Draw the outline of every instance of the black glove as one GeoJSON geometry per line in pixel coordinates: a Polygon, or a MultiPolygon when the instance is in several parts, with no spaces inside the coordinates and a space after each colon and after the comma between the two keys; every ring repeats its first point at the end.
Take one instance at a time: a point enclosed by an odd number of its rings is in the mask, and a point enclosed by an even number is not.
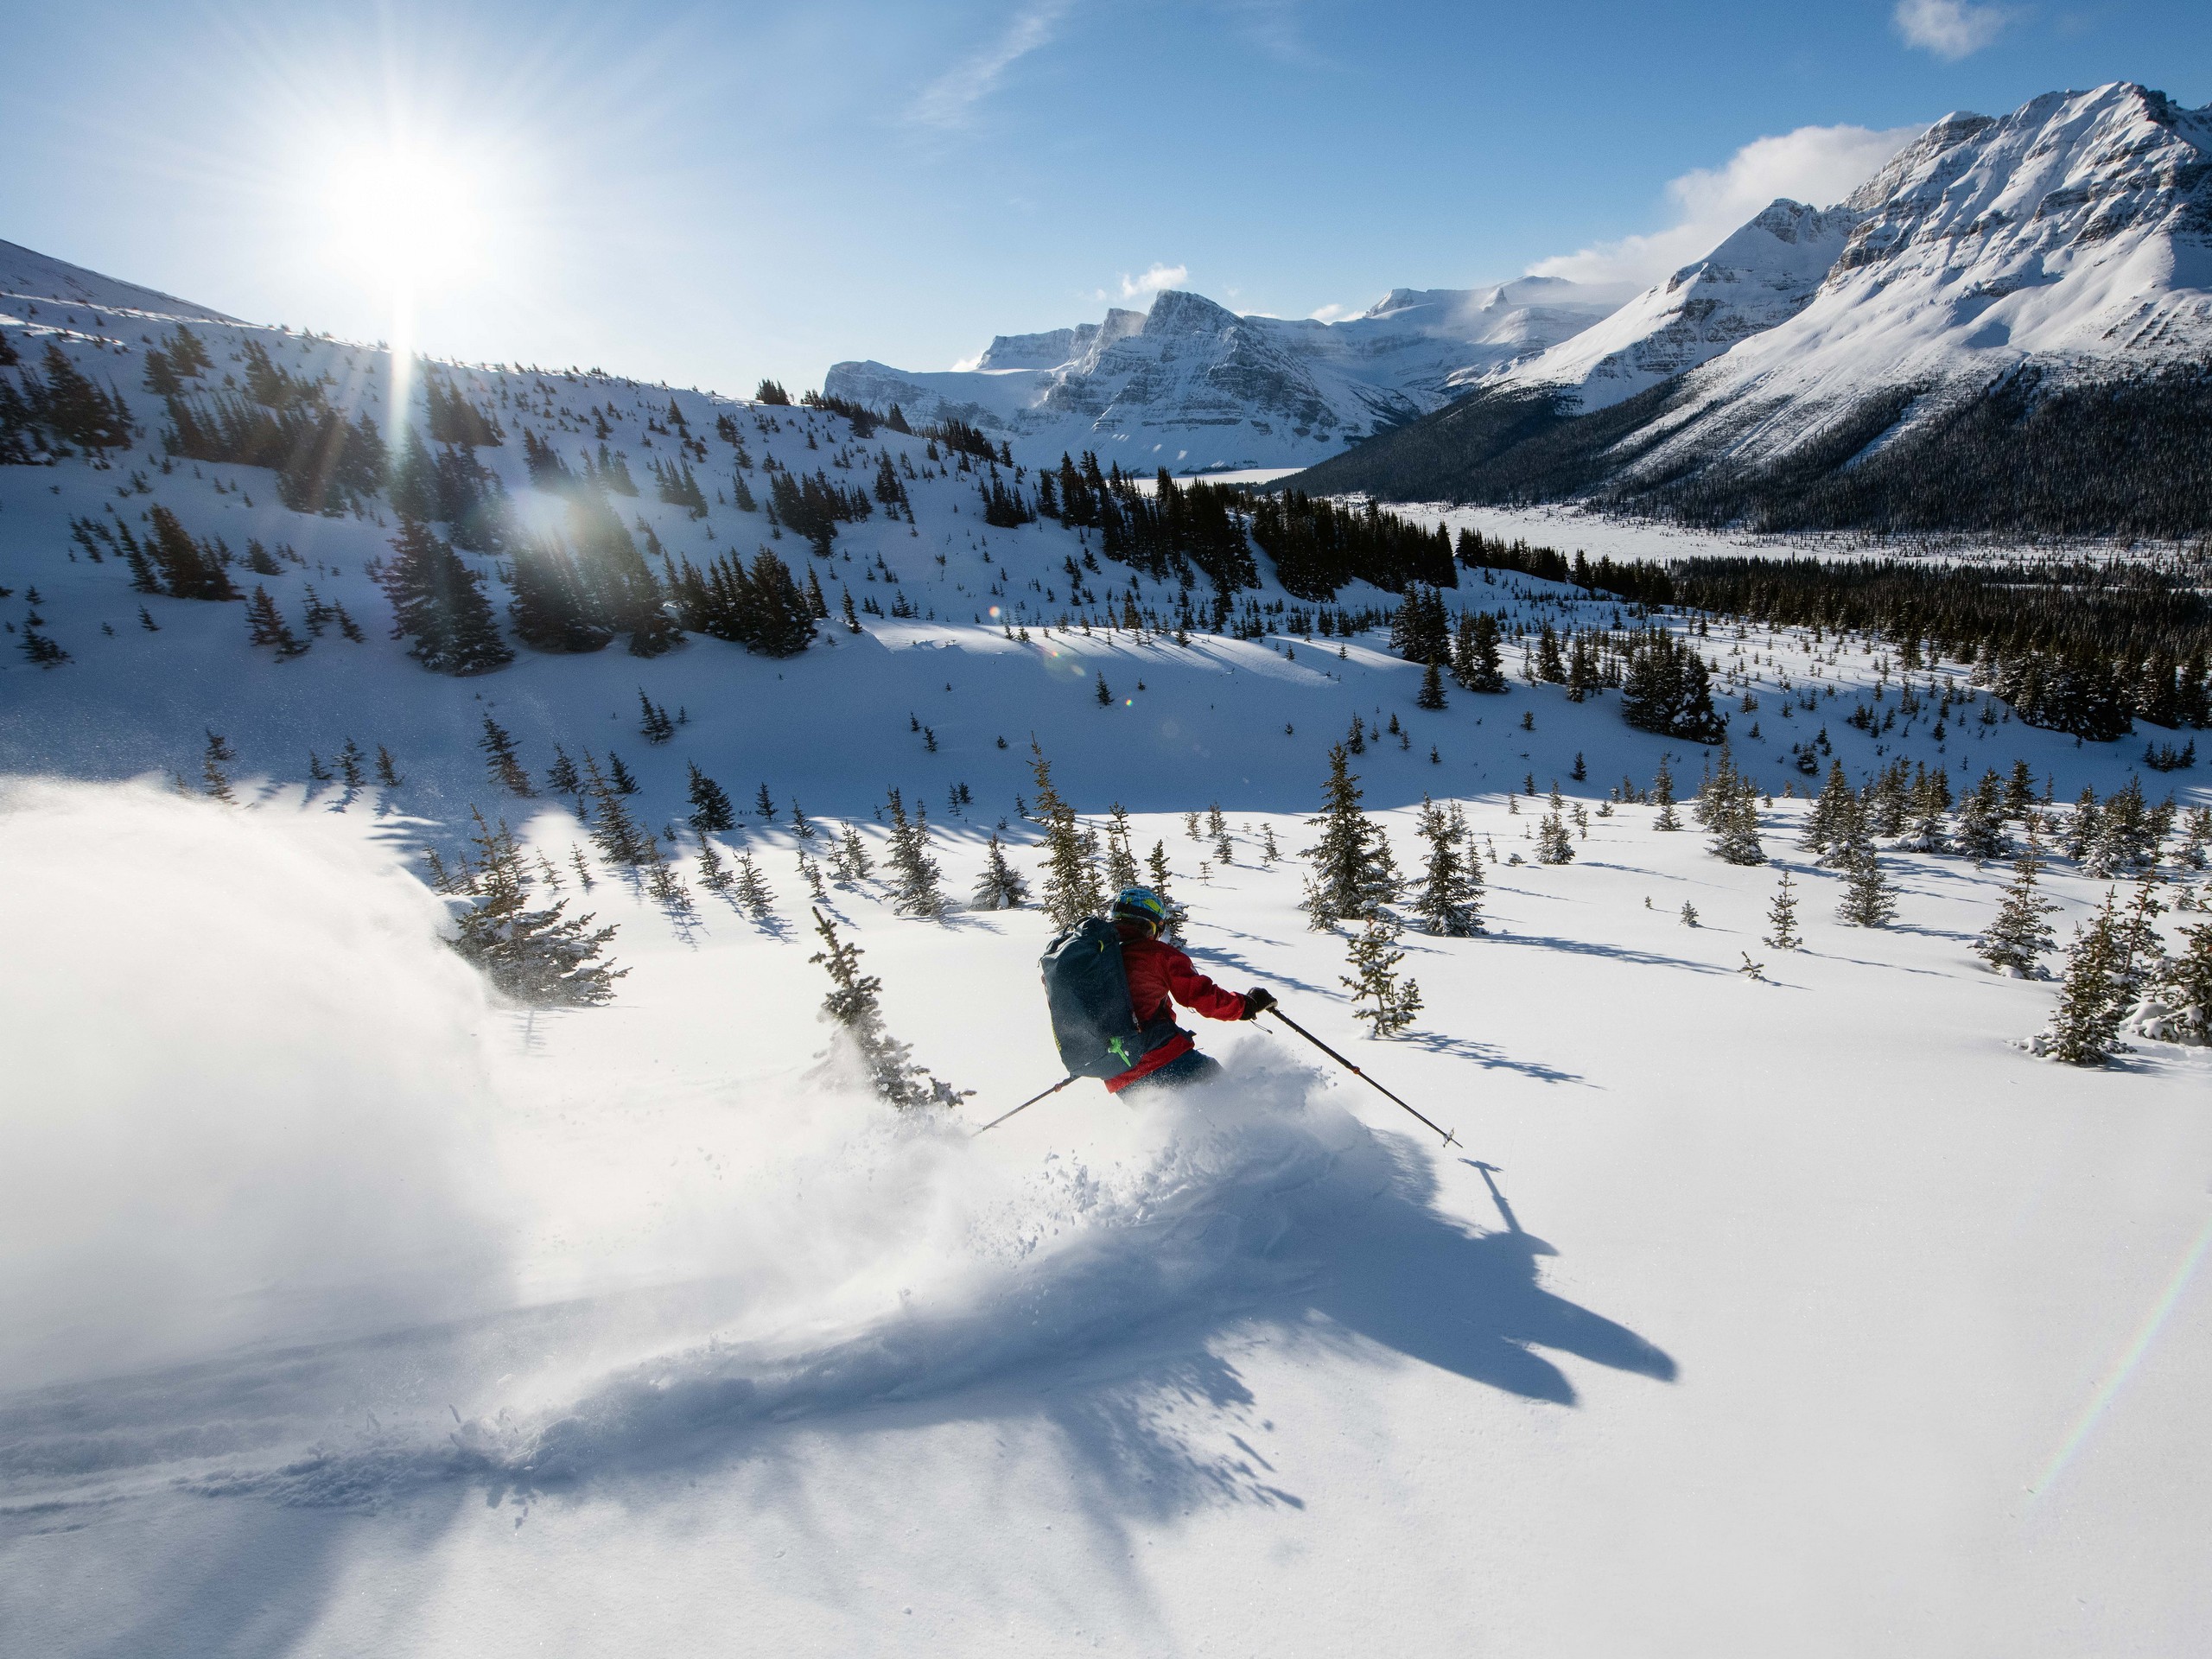
{"type": "Polygon", "coordinates": [[[1276,1005],[1276,999],[1272,993],[1263,988],[1253,988],[1243,995],[1243,1010],[1241,1018],[1245,1020],[1254,1020],[1262,1013],[1276,1005]]]}

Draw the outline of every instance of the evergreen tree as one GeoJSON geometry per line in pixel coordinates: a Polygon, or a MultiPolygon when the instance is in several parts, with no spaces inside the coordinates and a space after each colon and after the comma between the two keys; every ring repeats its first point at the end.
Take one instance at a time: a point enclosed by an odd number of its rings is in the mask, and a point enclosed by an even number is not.
{"type": "Polygon", "coordinates": [[[536,793],[526,770],[522,766],[512,736],[487,714],[483,718],[483,732],[476,745],[486,753],[487,768],[493,781],[518,796],[530,798],[536,793]]]}
{"type": "Polygon", "coordinates": [[[703,837],[709,834],[730,832],[735,826],[734,806],[727,793],[719,784],[702,772],[695,763],[689,764],[689,801],[693,810],[689,819],[693,829],[703,837]]]}
{"type": "Polygon", "coordinates": [[[1126,810],[1118,801],[1111,806],[1105,836],[1105,888],[1112,894],[1139,883],[1141,873],[1131,840],[1131,831],[1126,810]]]}
{"type": "Polygon", "coordinates": [[[728,895],[734,883],[734,878],[715,842],[709,836],[702,835],[699,857],[701,885],[710,892],[728,895]]]}
{"type": "Polygon", "coordinates": [[[1846,892],[1838,909],[1838,918],[1848,925],[1885,928],[1895,917],[1895,891],[1871,845],[1860,841],[1851,844],[1840,861],[1846,877],[1846,892]]]}
{"type": "Polygon", "coordinates": [[[2184,949],[2167,959],[2158,987],[2171,1014],[2171,1039],[2196,1046],[2212,1045],[2212,924],[2197,924],[2179,928],[2184,949]]]}
{"type": "Polygon", "coordinates": [[[2124,1011],[2113,978],[2117,955],[2115,898],[2109,891],[2103,907],[2085,925],[2077,925],[2058,1000],[2044,1031],[2029,1043],[2032,1052],[2067,1064],[2084,1066],[2102,1065],[2120,1049],[2119,1032],[2124,1011]]]}
{"type": "Polygon", "coordinates": [[[1432,661],[1426,667],[1421,688],[1416,698],[1416,706],[1426,710],[1440,710],[1447,707],[1439,664],[1432,661]]]}
{"type": "Polygon", "coordinates": [[[1675,831],[1680,830],[1680,819],[1675,809],[1673,779],[1666,759],[1662,754],[1650,793],[1650,799],[1658,809],[1654,823],[1654,829],[1662,831],[1675,831]]]}
{"type": "Polygon", "coordinates": [[[130,560],[140,591],[162,591],[174,597],[213,601],[229,601],[239,596],[226,569],[227,556],[218,543],[195,541],[168,507],[157,505],[150,510],[150,532],[137,556],[130,560]],[[158,570],[158,583],[149,587],[147,578],[158,570]],[[150,560],[150,569],[142,569],[150,560]]]}
{"type": "Polygon", "coordinates": [[[233,803],[235,798],[223,766],[236,762],[237,754],[224,737],[209,730],[207,734],[207,741],[203,754],[203,785],[205,793],[211,798],[227,804],[233,803]]]}
{"type": "Polygon", "coordinates": [[[395,789],[403,785],[404,779],[397,771],[396,760],[385,746],[379,744],[377,752],[376,772],[378,785],[383,787],[395,789]]]}
{"type": "Polygon", "coordinates": [[[911,822],[903,805],[900,791],[894,788],[888,794],[887,805],[893,822],[887,856],[893,874],[893,908],[896,913],[931,919],[941,918],[949,906],[938,886],[942,869],[928,854],[926,821],[911,822]]]}
{"type": "Polygon", "coordinates": [[[1827,779],[1807,816],[1800,845],[1819,855],[1821,862],[1830,862],[1840,849],[1859,838],[1860,813],[1859,798],[1848,782],[1840,761],[1832,761],[1827,779]]]}
{"type": "Polygon", "coordinates": [[[2001,856],[2009,849],[2003,806],[2004,783],[1993,769],[1989,769],[1975,789],[1961,798],[1955,820],[1960,852],[1980,863],[2001,856]]]}
{"type": "Polygon", "coordinates": [[[1726,723],[1712,705],[1709,675],[1694,646],[1679,641],[1662,630],[1652,629],[1638,636],[1630,649],[1622,695],[1622,716],[1631,727],[1700,744],[1717,744],[1726,734],[1726,723]]]}
{"type": "Polygon", "coordinates": [[[1699,812],[1711,836],[1707,849],[1725,861],[1741,866],[1758,865],[1766,861],[1760,837],[1756,787],[1735,769],[1730,751],[1724,743],[1713,778],[1698,799],[1699,812]]]}
{"type": "Polygon", "coordinates": [[[348,791],[358,791],[365,785],[365,756],[357,743],[349,736],[345,740],[338,756],[340,772],[348,791]]]}
{"type": "Polygon", "coordinates": [[[1452,658],[1452,676],[1461,688],[1471,693],[1495,695],[1505,693],[1507,685],[1502,667],[1498,629],[1495,618],[1487,612],[1471,614],[1462,613],[1456,636],[1452,658]]]}
{"type": "Polygon", "coordinates": [[[669,741],[674,735],[675,727],[665,709],[654,704],[640,686],[639,692],[642,711],[640,732],[650,744],[657,745],[669,741]]]}
{"type": "Polygon", "coordinates": [[[1482,912],[1484,884],[1480,863],[1457,802],[1447,812],[1425,796],[1421,811],[1418,833],[1429,848],[1423,874],[1416,892],[1415,910],[1426,931],[1445,937],[1473,937],[1485,931],[1482,912]]]}
{"type": "Polygon", "coordinates": [[[1188,910],[1173,897],[1169,883],[1171,873],[1163,840],[1157,840],[1147,860],[1150,887],[1166,907],[1166,918],[1159,930],[1159,938],[1173,941],[1179,938],[1182,926],[1188,917],[1188,910]]]}
{"type": "Polygon", "coordinates": [[[616,753],[610,749],[608,777],[614,791],[623,796],[633,796],[640,792],[641,785],[616,753]]]}
{"type": "Polygon", "coordinates": [[[732,886],[733,900],[755,922],[766,922],[772,913],[775,896],[759,871],[749,850],[738,855],[732,886]]]}
{"type": "Polygon", "coordinates": [[[1086,918],[1100,913],[1106,903],[1095,857],[1095,838],[1084,833],[1073,810],[1059,794],[1052,780],[1050,764],[1033,738],[1032,769],[1037,786],[1036,817],[1045,829],[1045,868],[1039,904],[1057,931],[1071,928],[1086,918]]]}
{"type": "Polygon", "coordinates": [[[1217,861],[1224,867],[1235,863],[1233,842],[1224,814],[1218,803],[1215,803],[1209,809],[1207,817],[1208,835],[1212,843],[1217,861]]]}
{"type": "Polygon", "coordinates": [[[878,1097],[900,1109],[930,1106],[953,1106],[967,1096],[912,1062],[910,1046],[893,1038],[884,1026],[880,1002],[880,980],[860,972],[861,950],[841,941],[829,918],[818,908],[812,912],[824,948],[809,959],[823,966],[833,985],[823,1005],[823,1018],[834,1026],[832,1052],[825,1058],[825,1069],[842,1065],[861,1070],[878,1097]]]}
{"type": "Polygon", "coordinates": [[[1027,903],[1028,897],[1027,884],[1007,861],[1000,837],[995,833],[988,839],[986,864],[971,899],[971,905],[974,909],[990,911],[1019,908],[1027,903]]]}
{"type": "Polygon", "coordinates": [[[1411,978],[1400,979],[1396,970],[1405,953],[1395,945],[1401,930],[1388,912],[1377,909],[1366,916],[1363,927],[1348,944],[1350,974],[1339,981],[1351,993],[1357,1017],[1369,1023],[1370,1036],[1379,1038],[1394,1036],[1410,1024],[1422,1005],[1418,986],[1411,978]]]}
{"type": "Polygon", "coordinates": [[[280,661],[299,655],[309,649],[308,644],[296,636],[282,617],[266,588],[257,583],[245,607],[251,645],[273,646],[280,661]]]}
{"type": "Polygon", "coordinates": [[[873,870],[873,861],[863,841],[855,827],[849,823],[843,830],[830,860],[833,878],[844,884],[851,884],[868,879],[873,870]]]}
{"type": "Polygon", "coordinates": [[[2048,976],[2039,960],[2055,947],[2055,936],[2045,918],[2059,907],[2044,899],[2037,880],[2041,865],[2037,845],[2032,837],[2014,864],[2014,878],[2007,887],[1993,923],[1972,948],[1995,971],[2017,978],[2039,978],[2048,976]]]}
{"type": "Polygon", "coordinates": [[[587,749],[584,759],[588,791],[594,807],[589,834],[603,857],[610,864],[634,868],[644,861],[648,853],[647,836],[623,804],[624,791],[601,773],[594,757],[587,749]]]}
{"type": "Polygon", "coordinates": [[[511,663],[514,654],[500,638],[490,607],[481,593],[481,578],[463,565],[451,548],[417,521],[404,520],[392,543],[395,556],[382,567],[377,579],[395,608],[394,636],[412,639],[409,654],[435,671],[460,675],[485,672],[511,663]]]}
{"type": "Polygon", "coordinates": [[[803,842],[816,839],[817,832],[814,824],[807,818],[795,796],[790,800],[790,811],[792,833],[795,838],[803,842]]]}
{"type": "Polygon", "coordinates": [[[556,743],[556,760],[547,772],[547,787],[551,792],[575,796],[582,794],[582,782],[575,763],[562,746],[556,743]]]}
{"type": "Polygon", "coordinates": [[[1302,904],[1313,931],[1330,931],[1342,920],[1365,920],[1397,897],[1399,880],[1386,836],[1359,808],[1362,797],[1356,775],[1349,773],[1346,747],[1339,742],[1329,750],[1330,774],[1324,786],[1324,810],[1306,822],[1320,831],[1317,843],[1303,854],[1313,862],[1302,904]]]}
{"type": "Polygon", "coordinates": [[[1263,865],[1269,868],[1280,860],[1281,855],[1271,823],[1265,823],[1262,827],[1262,847],[1263,865]]]}
{"type": "Polygon", "coordinates": [[[521,851],[504,821],[494,830],[477,811],[471,842],[478,855],[473,862],[464,856],[459,889],[474,902],[457,918],[452,948],[486,974],[499,992],[532,1007],[587,1007],[605,1003],[613,995],[613,982],[627,972],[599,959],[617,929],[612,925],[591,930],[592,915],[567,918],[565,899],[534,909],[529,902],[532,879],[524,868],[521,851]]]}
{"type": "Polygon", "coordinates": [[[767,785],[763,781],[758,787],[754,809],[757,816],[765,822],[772,822],[778,812],[767,785]]]}
{"type": "Polygon", "coordinates": [[[1575,850],[1554,791],[1554,803],[1538,824],[1535,838],[1535,858],[1538,864],[1561,865],[1573,861],[1575,850]]]}
{"type": "Polygon", "coordinates": [[[1776,895],[1770,905],[1769,913],[1769,930],[1764,941],[1770,948],[1784,950],[1796,950],[1802,943],[1796,930],[1796,904],[1794,896],[1794,886],[1789,871],[1784,870],[1782,874],[1776,895]]]}

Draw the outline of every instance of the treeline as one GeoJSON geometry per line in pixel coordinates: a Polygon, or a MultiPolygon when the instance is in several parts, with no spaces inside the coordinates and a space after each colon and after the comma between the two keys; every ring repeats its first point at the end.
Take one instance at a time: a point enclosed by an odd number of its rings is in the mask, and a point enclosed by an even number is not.
{"type": "Polygon", "coordinates": [[[1750,411],[1734,404],[1701,410],[1678,378],[1605,409],[1578,414],[1558,392],[1489,391],[1371,439],[1299,475],[1301,488],[1397,499],[1517,505],[1579,498],[1603,508],[1764,531],[1855,529],[1898,535],[1969,530],[2023,535],[2200,537],[2212,530],[2212,365],[2199,360],[2103,381],[2063,379],[2031,364],[1967,398],[1933,397],[1942,388],[1918,384],[1887,388],[1835,413],[1817,435],[1771,459],[1746,464],[1730,458],[1726,437],[1750,411]]]}
{"type": "Polygon", "coordinates": [[[1426,531],[1370,503],[1357,507],[1292,491],[1250,498],[1252,537],[1275,563],[1278,580],[1293,595],[1310,601],[1330,600],[1344,583],[1363,580],[1391,592],[1402,592],[1413,582],[1436,587],[1456,587],[1452,544],[1443,527],[1426,531]]]}

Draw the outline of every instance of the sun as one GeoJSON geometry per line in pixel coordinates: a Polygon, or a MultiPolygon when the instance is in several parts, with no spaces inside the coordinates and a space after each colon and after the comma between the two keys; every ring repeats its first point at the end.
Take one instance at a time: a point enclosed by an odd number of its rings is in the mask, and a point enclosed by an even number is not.
{"type": "Polygon", "coordinates": [[[483,264],[493,206],[480,168],[458,149],[396,140],[344,149],[331,158],[320,189],[334,256],[357,274],[410,296],[422,289],[466,281],[483,264]]]}

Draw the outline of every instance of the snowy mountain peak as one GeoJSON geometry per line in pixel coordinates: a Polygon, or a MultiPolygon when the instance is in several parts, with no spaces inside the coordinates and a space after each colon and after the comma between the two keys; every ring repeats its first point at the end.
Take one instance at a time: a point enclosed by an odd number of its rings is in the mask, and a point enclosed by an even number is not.
{"type": "Polygon", "coordinates": [[[1147,313],[1111,308],[1101,323],[995,339],[969,369],[917,374],[868,361],[832,365],[824,390],[881,409],[896,402],[912,419],[969,421],[1010,444],[1018,458],[1047,463],[1088,448],[1133,467],[1186,471],[1304,464],[1338,452],[1345,444],[1449,402],[1455,375],[1483,372],[1535,353],[1599,320],[1626,297],[1625,289],[1529,277],[1473,290],[1395,289],[1363,313],[1335,321],[1243,315],[1184,289],[1161,292],[1147,313]]]}
{"type": "Polygon", "coordinates": [[[1585,410],[1605,407],[1726,352],[1737,343],[1786,319],[1809,301],[1843,249],[1859,216],[1847,207],[1826,210],[1779,198],[1706,255],[1631,300],[1618,312],[1533,359],[1489,376],[1468,376],[1464,382],[1561,388],[1585,410]]]}

